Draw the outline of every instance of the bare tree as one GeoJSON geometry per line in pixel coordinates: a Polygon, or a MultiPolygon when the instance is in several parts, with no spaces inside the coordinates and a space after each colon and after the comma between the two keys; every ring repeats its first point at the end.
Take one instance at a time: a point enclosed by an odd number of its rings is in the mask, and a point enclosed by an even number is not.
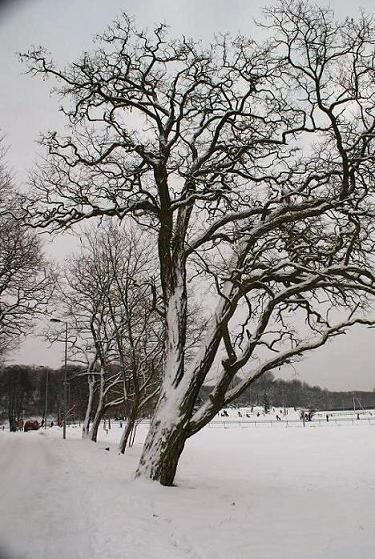
{"type": "Polygon", "coordinates": [[[32,328],[37,317],[46,310],[46,306],[52,294],[54,282],[54,276],[48,263],[43,255],[40,240],[33,230],[27,230],[17,219],[17,205],[16,194],[12,184],[12,180],[4,161],[5,154],[4,141],[0,139],[0,355],[13,349],[32,328]]]}
{"type": "MultiPolygon", "coordinates": [[[[68,260],[63,273],[60,279],[56,297],[63,321],[49,327],[45,336],[52,342],[65,340],[65,323],[67,323],[69,336],[68,342],[70,347],[69,360],[80,366],[80,371],[74,376],[87,377],[88,395],[86,410],[82,428],[82,437],[96,441],[99,425],[106,412],[114,406],[124,401],[120,387],[121,381],[120,373],[113,370],[113,337],[107,318],[108,310],[105,304],[107,291],[110,284],[107,268],[101,259],[94,260],[86,246],[82,246],[81,251],[68,260]]],[[[95,243],[94,237],[90,240],[95,243]]]]}
{"type": "Polygon", "coordinates": [[[64,317],[69,320],[72,346],[71,358],[85,366],[88,380],[88,403],[82,434],[96,440],[99,423],[108,410],[121,405],[127,419],[126,427],[120,446],[122,453],[130,440],[137,420],[154,403],[160,387],[160,365],[163,341],[163,324],[160,316],[155,311],[152,296],[154,283],[152,276],[154,258],[144,235],[135,228],[121,229],[108,222],[100,231],[94,230],[81,236],[82,249],[70,259],[65,271],[65,277],[60,290],[60,304],[64,317]],[[89,423],[95,402],[96,408],[91,429],[89,423]]]}
{"type": "Polygon", "coordinates": [[[246,37],[223,37],[207,48],[186,39],[170,40],[164,25],[157,27],[152,35],[137,30],[126,15],[104,33],[99,51],[85,55],[72,66],[61,71],[42,48],[24,55],[31,73],[57,78],[59,94],[71,103],[63,105],[71,131],[65,138],[54,132],[43,138],[50,161],[36,172],[27,208],[35,226],[59,230],[96,216],[115,216],[122,220],[131,216],[156,233],[155,251],[158,255],[161,297],[155,296],[156,306],[165,316],[166,328],[162,386],[137,473],[170,486],[186,439],[206,425],[222,406],[231,402],[255,380],[265,373],[317,348],[355,323],[372,324],[365,312],[374,293],[373,257],[374,111],[374,31],[371,17],[337,22],[330,11],[294,0],[277,3],[268,10],[264,26],[270,37],[261,46],[246,37]],[[193,359],[186,360],[188,295],[200,288],[208,319],[206,332],[193,359]],[[215,381],[208,399],[196,410],[198,393],[208,377],[215,381]],[[236,375],[242,379],[233,386],[236,375]]]}
{"type": "Polygon", "coordinates": [[[100,258],[109,264],[112,281],[111,289],[106,292],[106,301],[115,343],[115,353],[121,368],[127,424],[120,442],[120,449],[123,454],[127,445],[133,441],[133,435],[137,420],[144,414],[145,410],[152,408],[160,389],[160,375],[164,334],[163,321],[155,308],[155,280],[153,276],[155,271],[155,258],[151,251],[153,247],[148,236],[132,227],[127,230],[121,230],[111,227],[100,239],[100,247],[93,256],[96,259],[100,258]]]}

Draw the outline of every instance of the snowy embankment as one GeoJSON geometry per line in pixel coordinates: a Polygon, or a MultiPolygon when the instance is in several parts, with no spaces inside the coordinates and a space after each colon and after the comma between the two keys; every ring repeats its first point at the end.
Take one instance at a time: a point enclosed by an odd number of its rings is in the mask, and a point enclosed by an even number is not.
{"type": "Polygon", "coordinates": [[[374,426],[364,423],[328,429],[206,429],[188,441],[177,476],[177,488],[164,488],[155,483],[132,480],[146,428],[141,425],[137,445],[124,456],[118,455],[115,442],[122,431],[116,426],[96,444],[79,439],[79,429],[68,429],[68,441],[62,441],[60,429],[14,434],[0,431],[0,528],[0,558],[55,559],[250,559],[372,559],[374,555],[375,527],[375,473],[374,426]]]}

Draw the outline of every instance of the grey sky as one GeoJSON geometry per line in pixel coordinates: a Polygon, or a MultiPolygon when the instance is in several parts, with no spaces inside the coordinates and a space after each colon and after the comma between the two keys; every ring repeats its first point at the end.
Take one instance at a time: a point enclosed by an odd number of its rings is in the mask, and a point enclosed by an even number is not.
{"type": "MultiPolygon", "coordinates": [[[[176,35],[184,34],[207,41],[216,33],[228,31],[251,34],[253,28],[251,22],[252,18],[259,17],[265,2],[261,0],[44,0],[11,0],[4,2],[0,1],[0,128],[6,136],[10,148],[8,160],[19,182],[23,182],[36,157],[37,147],[35,141],[41,131],[59,128],[63,121],[57,110],[58,100],[49,96],[50,84],[22,75],[23,69],[15,54],[36,45],[45,45],[59,63],[72,61],[84,50],[90,49],[92,37],[103,30],[122,10],[135,17],[138,25],[146,27],[165,20],[172,28],[172,33],[176,35]]],[[[298,374],[299,379],[333,389],[373,389],[375,385],[374,365],[375,357],[375,330],[357,329],[346,336],[342,336],[282,374],[289,377],[298,374]]],[[[11,358],[16,361],[56,366],[61,363],[62,353],[58,347],[49,348],[39,340],[31,337],[11,358]]],[[[372,0],[334,0],[329,3],[339,16],[354,15],[362,8],[371,11],[372,0]]],[[[74,243],[68,236],[48,242],[48,252],[59,259],[70,251],[74,243]]]]}

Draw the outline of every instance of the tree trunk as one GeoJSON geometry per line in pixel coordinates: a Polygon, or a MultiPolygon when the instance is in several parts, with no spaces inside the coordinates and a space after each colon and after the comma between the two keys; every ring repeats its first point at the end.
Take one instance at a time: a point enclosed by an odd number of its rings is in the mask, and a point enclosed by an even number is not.
{"type": "Polygon", "coordinates": [[[186,438],[186,433],[181,424],[177,425],[170,421],[168,426],[165,422],[162,428],[161,423],[156,417],[150,428],[136,473],[136,477],[143,477],[157,481],[165,486],[169,486],[173,485],[179,460],[185,444],[186,438]]]}
{"type": "Polygon", "coordinates": [[[127,424],[123,434],[119,446],[119,450],[123,455],[126,449],[126,448],[132,446],[133,435],[137,419],[138,419],[140,411],[139,400],[139,394],[137,396],[128,410],[126,414],[127,418],[127,424]]]}
{"type": "MultiPolygon", "coordinates": [[[[166,319],[167,332],[166,336],[163,384],[160,397],[154,413],[136,474],[137,477],[144,477],[159,481],[163,485],[172,485],[179,460],[187,438],[193,434],[189,422],[193,414],[193,409],[201,386],[216,356],[222,337],[221,325],[224,320],[228,321],[234,311],[230,303],[238,288],[228,281],[224,286],[222,291],[226,296],[219,301],[213,318],[202,341],[201,350],[186,370],[184,361],[186,330],[186,299],[185,278],[182,273],[178,286],[170,297],[166,319]]],[[[223,395],[217,394],[218,410],[223,395]]],[[[235,263],[240,262],[238,255],[234,255],[235,263]]]]}
{"type": "Polygon", "coordinates": [[[144,477],[157,481],[166,486],[171,486],[174,480],[179,459],[183,450],[187,436],[185,428],[190,417],[193,405],[193,392],[191,384],[185,375],[185,355],[187,311],[186,272],[184,258],[176,259],[168,284],[168,289],[164,287],[165,297],[167,301],[165,350],[163,382],[158,403],[155,410],[146,439],[136,473],[136,477],[144,477]]]}
{"type": "Polygon", "coordinates": [[[18,427],[17,420],[15,416],[11,415],[9,415],[9,424],[10,432],[16,432],[18,427]]]}
{"type": "Polygon", "coordinates": [[[88,384],[89,394],[87,406],[84,420],[82,428],[82,438],[87,439],[89,436],[90,418],[91,416],[93,399],[94,391],[95,379],[93,375],[88,375],[88,384]]]}
{"type": "Polygon", "coordinates": [[[186,427],[191,414],[193,392],[187,383],[182,382],[177,389],[172,387],[163,390],[163,395],[158,402],[143,449],[135,477],[143,477],[157,481],[164,485],[169,486],[173,485],[178,463],[188,435],[186,427]]]}
{"type": "Polygon", "coordinates": [[[97,442],[97,435],[101,420],[102,420],[106,410],[106,406],[99,402],[98,407],[96,411],[94,419],[93,419],[91,428],[89,432],[89,439],[94,442],[97,442]]]}
{"type": "Polygon", "coordinates": [[[131,434],[129,442],[129,447],[132,447],[134,445],[137,429],[137,421],[135,421],[131,434]]]}
{"type": "Polygon", "coordinates": [[[135,424],[135,420],[134,419],[130,417],[131,418],[127,419],[127,424],[122,435],[121,440],[119,445],[119,449],[122,454],[124,454],[126,449],[135,424]]]}
{"type": "Polygon", "coordinates": [[[98,403],[94,419],[93,420],[91,428],[89,432],[89,437],[93,442],[97,442],[97,435],[100,423],[105,413],[106,409],[104,395],[105,383],[103,370],[101,370],[100,375],[100,385],[99,392],[98,403]]]}

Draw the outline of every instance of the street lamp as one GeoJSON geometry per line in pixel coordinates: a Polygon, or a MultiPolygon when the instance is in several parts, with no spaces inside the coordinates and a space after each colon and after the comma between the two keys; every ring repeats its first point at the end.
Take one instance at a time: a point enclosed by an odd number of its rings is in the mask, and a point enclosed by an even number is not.
{"type": "Polygon", "coordinates": [[[47,426],[47,416],[48,398],[48,369],[46,369],[46,374],[45,393],[45,401],[44,420],[44,427],[46,430],[47,426]]]}
{"type": "Polygon", "coordinates": [[[63,394],[63,413],[64,417],[63,426],[63,439],[66,439],[66,427],[67,405],[67,358],[68,336],[68,323],[62,320],[55,318],[51,318],[49,322],[65,324],[65,343],[64,366],[64,374],[63,389],[64,387],[63,394]]]}

